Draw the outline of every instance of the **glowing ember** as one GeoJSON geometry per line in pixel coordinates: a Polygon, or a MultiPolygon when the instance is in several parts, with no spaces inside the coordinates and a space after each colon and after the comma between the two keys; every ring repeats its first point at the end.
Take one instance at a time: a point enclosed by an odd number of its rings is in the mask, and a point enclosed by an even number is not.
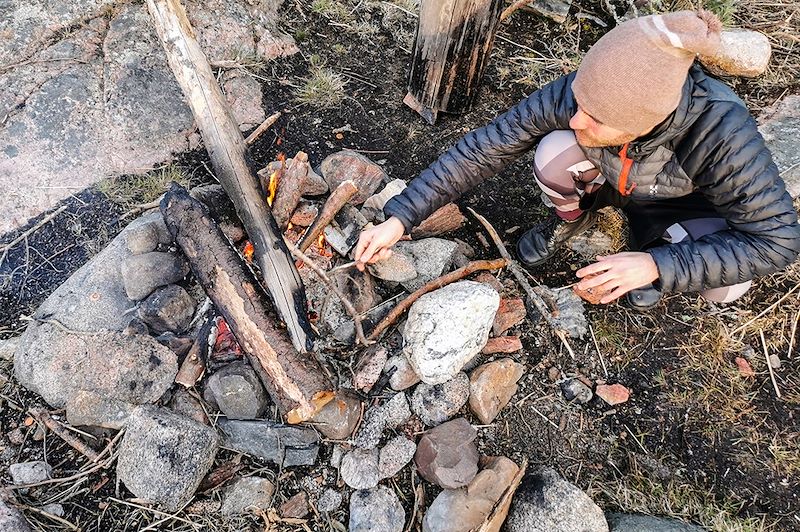
{"type": "Polygon", "coordinates": [[[267,202],[269,206],[272,206],[277,190],[280,172],[275,170],[270,176],[267,194],[267,202]]]}
{"type": "Polygon", "coordinates": [[[217,336],[214,343],[213,352],[215,354],[224,354],[237,355],[241,354],[241,348],[232,333],[226,321],[221,317],[216,317],[217,332],[217,336]]]}
{"type": "Polygon", "coordinates": [[[320,234],[317,241],[317,246],[320,251],[324,251],[325,249],[326,241],[323,233],[320,233],[320,234]]]}
{"type": "Polygon", "coordinates": [[[247,241],[243,249],[242,253],[244,257],[248,262],[252,262],[254,252],[254,248],[252,243],[249,241],[247,241]]]}

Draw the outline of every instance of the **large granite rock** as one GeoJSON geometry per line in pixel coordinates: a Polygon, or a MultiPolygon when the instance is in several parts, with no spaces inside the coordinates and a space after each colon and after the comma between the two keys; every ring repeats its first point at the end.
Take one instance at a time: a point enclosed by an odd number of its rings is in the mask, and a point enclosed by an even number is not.
{"type": "Polygon", "coordinates": [[[800,197],[800,95],[790,95],[785,97],[763,113],[759,118],[759,132],[762,134],[792,198],[800,197]]]}
{"type": "Polygon", "coordinates": [[[392,249],[396,252],[408,258],[418,274],[411,279],[401,282],[402,286],[409,292],[413,292],[432,280],[444,274],[452,264],[458,248],[458,244],[448,240],[437,238],[426,238],[421,240],[407,241],[401,241],[395,244],[392,249]]]}
{"type": "Polygon", "coordinates": [[[525,475],[512,501],[505,529],[509,532],[608,532],[609,528],[602,510],[580,489],[560,477],[558,473],[550,468],[545,467],[525,475]]]}
{"type": "Polygon", "coordinates": [[[131,414],[121,446],[117,466],[117,476],[128,489],[138,497],[158,503],[169,511],[176,511],[191,499],[200,483],[213,464],[219,443],[217,434],[212,428],[166,410],[152,407],[140,407],[131,414]]]}
{"type": "Polygon", "coordinates": [[[498,293],[487,285],[471,281],[461,281],[421,296],[411,307],[403,333],[404,351],[417,374],[426,384],[440,384],[452,378],[485,346],[500,300],[498,293]]]}
{"type": "MultiPolygon", "coordinates": [[[[60,200],[106,176],[143,172],[198,144],[199,136],[194,133],[193,117],[172,74],[144,3],[117,3],[110,0],[80,0],[64,3],[29,2],[22,0],[9,0],[0,5],[0,65],[13,65],[0,71],[0,185],[6,193],[0,201],[0,233],[7,232],[60,200]]],[[[298,51],[292,39],[275,29],[280,2],[269,0],[189,0],[185,5],[201,46],[213,64],[231,64],[238,56],[266,60],[298,51]]],[[[223,87],[232,104],[234,117],[246,128],[258,123],[264,116],[257,82],[225,73],[223,87]]]]}

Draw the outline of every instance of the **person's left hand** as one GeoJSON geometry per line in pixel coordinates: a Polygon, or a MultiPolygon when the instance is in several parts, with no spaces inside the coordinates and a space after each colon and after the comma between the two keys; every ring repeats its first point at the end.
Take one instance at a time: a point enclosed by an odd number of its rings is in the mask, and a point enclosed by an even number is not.
{"type": "Polygon", "coordinates": [[[576,287],[581,290],[593,288],[597,292],[606,294],[599,301],[604,304],[611,302],[633,289],[639,288],[655,281],[659,276],[657,267],[651,255],[643,252],[625,252],[606,256],[597,256],[597,262],[578,270],[576,274],[580,279],[592,274],[599,274],[593,277],[581,280],[576,287]]]}

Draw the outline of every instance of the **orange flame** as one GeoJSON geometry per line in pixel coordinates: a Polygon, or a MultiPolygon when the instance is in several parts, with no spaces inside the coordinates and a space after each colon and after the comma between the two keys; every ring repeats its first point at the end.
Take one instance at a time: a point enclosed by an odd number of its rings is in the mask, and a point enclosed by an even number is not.
{"type": "Polygon", "coordinates": [[[318,238],[317,241],[317,246],[318,248],[321,252],[325,250],[325,246],[326,242],[325,237],[323,233],[320,233],[318,238]]]}
{"type": "Polygon", "coordinates": [[[267,204],[271,207],[275,198],[279,179],[279,175],[280,171],[274,171],[270,176],[267,193],[267,204]]]}
{"type": "Polygon", "coordinates": [[[254,250],[253,244],[249,241],[247,241],[242,252],[244,257],[248,262],[252,262],[253,258],[254,250]]]}

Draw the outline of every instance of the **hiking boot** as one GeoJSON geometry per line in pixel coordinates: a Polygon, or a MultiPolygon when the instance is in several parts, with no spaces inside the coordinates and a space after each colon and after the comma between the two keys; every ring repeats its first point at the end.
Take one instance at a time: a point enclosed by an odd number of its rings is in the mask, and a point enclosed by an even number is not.
{"type": "Polygon", "coordinates": [[[522,263],[530,267],[539,265],[547,260],[565,243],[571,238],[590,228],[596,222],[597,216],[594,212],[584,212],[580,217],[573,221],[565,221],[553,213],[544,221],[536,225],[521,236],[517,244],[517,255],[522,263]]]}
{"type": "Polygon", "coordinates": [[[649,310],[655,307],[661,300],[661,292],[651,284],[646,286],[629,291],[626,295],[627,302],[630,307],[636,310],[643,311],[649,310]]]}

